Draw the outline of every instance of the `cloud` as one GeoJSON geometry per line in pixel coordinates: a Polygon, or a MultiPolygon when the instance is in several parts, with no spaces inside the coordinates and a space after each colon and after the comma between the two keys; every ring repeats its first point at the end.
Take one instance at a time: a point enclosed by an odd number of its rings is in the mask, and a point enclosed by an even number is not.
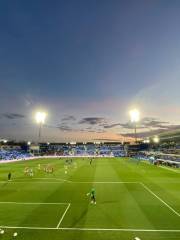
{"type": "Polygon", "coordinates": [[[109,124],[105,125],[104,124],[104,128],[109,129],[109,128],[113,128],[118,126],[122,126],[122,124],[120,123],[113,123],[115,124],[111,124],[107,125],[109,124]]]}
{"type": "Polygon", "coordinates": [[[72,115],[68,115],[70,116],[66,116],[60,120],[63,122],[72,121],[76,121],[76,118],[72,115]]]}
{"type": "Polygon", "coordinates": [[[57,127],[59,130],[68,132],[73,131],[75,131],[70,127],[65,125],[61,125],[57,127]]]}
{"type": "MultiPolygon", "coordinates": [[[[130,123],[132,122],[129,122],[125,123],[121,123],[120,126],[125,129],[134,129],[134,124],[130,123]]],[[[139,126],[136,127],[139,128],[139,126]]]]}
{"type": "Polygon", "coordinates": [[[155,128],[166,128],[167,124],[169,124],[169,122],[161,121],[155,118],[149,118],[145,117],[147,118],[143,118],[140,123],[141,125],[148,128],[148,127],[155,128]]]}
{"type": "Polygon", "coordinates": [[[27,116],[17,113],[6,113],[2,114],[2,118],[3,117],[7,119],[13,119],[11,120],[17,119],[21,119],[26,117],[27,116]]]}
{"type": "MultiPolygon", "coordinates": [[[[111,128],[119,126],[124,129],[130,129],[128,130],[134,129],[134,124],[130,122],[126,122],[128,123],[117,123],[109,125],[105,125],[104,128],[111,128]]],[[[140,129],[145,128],[145,127],[139,124],[138,123],[137,128],[140,129]]]]}
{"type": "Polygon", "coordinates": [[[69,126],[73,124],[71,123],[77,119],[74,116],[70,115],[68,116],[66,116],[61,119],[61,123],[55,125],[49,124],[45,124],[44,126],[48,128],[57,129],[58,129],[62,131],[76,131],[76,129],[75,129],[71,126],[69,126]]]}
{"type": "Polygon", "coordinates": [[[90,133],[105,133],[106,131],[102,129],[93,129],[89,130],[85,129],[83,130],[90,133]]]}
{"type": "Polygon", "coordinates": [[[94,125],[105,124],[106,121],[105,118],[97,117],[86,117],[88,118],[84,118],[78,122],[80,123],[78,124],[83,124],[94,125]]]}
{"type": "MultiPolygon", "coordinates": [[[[146,117],[142,119],[141,120],[141,121],[137,123],[137,126],[136,126],[139,131],[137,133],[139,138],[140,137],[149,137],[155,135],[159,135],[159,134],[174,130],[179,129],[180,129],[180,126],[178,125],[171,124],[170,122],[162,121],[156,118],[152,117],[146,117]]],[[[119,124],[123,129],[130,130],[134,129],[134,124],[130,122],[126,122],[128,123],[121,123],[119,124]]],[[[125,137],[134,137],[134,133],[128,133],[128,132],[123,134],[121,133],[118,135],[122,135],[125,137]]]]}
{"type": "MultiPolygon", "coordinates": [[[[165,127],[166,126],[164,126],[160,128],[155,129],[150,131],[149,130],[140,132],[139,133],[137,132],[138,137],[150,137],[156,135],[163,134],[161,133],[166,133],[177,130],[180,130],[180,125],[172,125],[174,124],[170,125],[170,124],[165,127]]],[[[120,134],[126,137],[134,137],[134,133],[127,133],[123,134],[120,134]]]]}
{"type": "Polygon", "coordinates": [[[169,132],[173,131],[180,130],[180,125],[176,125],[172,124],[173,125],[168,125],[166,129],[162,129],[165,131],[163,132],[169,132]]]}
{"type": "Polygon", "coordinates": [[[91,129],[87,128],[89,129],[83,128],[74,128],[67,125],[61,125],[57,127],[59,130],[67,132],[81,132],[96,133],[103,133],[106,132],[102,129],[91,129]]]}
{"type": "MultiPolygon", "coordinates": [[[[155,135],[157,135],[164,132],[166,130],[162,129],[156,129],[158,130],[154,130],[150,132],[150,131],[137,132],[137,137],[144,138],[145,137],[149,137],[155,135]]],[[[134,138],[134,133],[127,133],[123,134],[119,134],[125,137],[130,137],[134,138]]]]}
{"type": "MultiPolygon", "coordinates": [[[[117,134],[118,136],[122,135],[125,137],[134,137],[134,133],[133,135],[132,131],[134,128],[134,124],[129,121],[129,122],[122,123],[118,122],[114,122],[114,123],[107,119],[102,117],[86,117],[82,118],[79,122],[74,121],[77,119],[72,115],[68,115],[70,116],[65,116],[60,124],[56,125],[46,125],[46,127],[51,128],[55,128],[61,131],[66,132],[81,132],[86,133],[84,132],[91,133],[107,133],[112,131],[108,129],[112,129],[114,128],[113,132],[117,134]],[[124,130],[124,134],[122,134],[122,133],[123,128],[124,130]],[[120,129],[121,133],[119,134],[118,133],[120,129]]],[[[180,128],[180,126],[172,124],[168,123],[170,122],[163,121],[153,117],[145,117],[137,124],[138,134],[139,137],[144,137],[148,136],[155,135],[169,131],[179,128],[180,128]]]]}
{"type": "MultiPolygon", "coordinates": [[[[147,129],[148,132],[150,128],[153,129],[167,129],[170,123],[169,122],[161,121],[155,118],[151,117],[146,117],[141,120],[141,121],[137,123],[137,129],[147,129]]],[[[134,124],[133,123],[129,121],[130,122],[122,123],[117,123],[104,125],[104,128],[113,128],[119,126],[123,128],[124,129],[130,130],[134,128],[134,124]]]]}
{"type": "Polygon", "coordinates": [[[107,138],[97,138],[92,140],[96,141],[100,141],[113,142],[121,142],[122,140],[123,139],[119,139],[107,138]]]}
{"type": "Polygon", "coordinates": [[[44,124],[43,126],[47,128],[50,128],[55,129],[53,128],[58,128],[58,126],[56,125],[44,124]]]}

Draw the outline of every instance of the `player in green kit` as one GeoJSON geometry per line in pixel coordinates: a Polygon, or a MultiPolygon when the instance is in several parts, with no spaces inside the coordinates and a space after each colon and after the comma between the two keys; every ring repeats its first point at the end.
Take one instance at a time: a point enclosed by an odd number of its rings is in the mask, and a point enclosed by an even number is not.
{"type": "Polygon", "coordinates": [[[96,203],[95,190],[93,187],[89,193],[87,193],[87,197],[88,196],[90,195],[91,203],[97,204],[96,203]]]}

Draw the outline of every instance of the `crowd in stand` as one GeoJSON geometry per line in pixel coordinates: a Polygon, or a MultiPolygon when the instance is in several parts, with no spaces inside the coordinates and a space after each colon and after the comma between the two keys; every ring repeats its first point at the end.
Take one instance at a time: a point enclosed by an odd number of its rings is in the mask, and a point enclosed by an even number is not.
{"type": "Polygon", "coordinates": [[[171,154],[167,154],[159,152],[154,152],[144,151],[140,151],[142,152],[138,152],[135,156],[137,159],[149,161],[151,163],[157,165],[169,166],[179,168],[180,166],[180,155],[171,154]]]}
{"type": "MultiPolygon", "coordinates": [[[[108,145],[99,145],[91,144],[83,145],[85,144],[79,145],[68,145],[64,144],[64,145],[53,144],[49,145],[45,146],[47,147],[41,146],[36,155],[57,156],[103,156],[116,157],[125,156],[125,152],[123,146],[121,145],[114,145],[116,146],[108,145]]],[[[0,151],[0,160],[7,160],[24,159],[33,156],[33,153],[29,150],[31,149],[27,149],[27,151],[20,149],[22,148],[16,147],[15,149],[6,147],[8,148],[1,148],[0,151]]]]}
{"type": "Polygon", "coordinates": [[[121,156],[125,156],[125,154],[124,147],[121,145],[114,145],[116,146],[108,145],[100,145],[90,144],[85,145],[81,144],[83,145],[49,145],[48,148],[44,149],[44,154],[46,155],[73,156],[116,156],[116,157],[121,156]]]}
{"type": "Polygon", "coordinates": [[[28,153],[20,150],[16,151],[18,150],[5,150],[1,149],[0,152],[0,160],[11,160],[18,159],[22,159],[32,156],[28,153]]]}
{"type": "MultiPolygon", "coordinates": [[[[121,157],[126,156],[126,151],[125,151],[123,146],[121,145],[109,145],[103,144],[99,145],[93,144],[86,145],[82,144],[83,145],[55,145],[51,144],[53,145],[48,146],[48,148],[40,150],[39,155],[70,156],[89,156],[96,157],[94,156],[109,157],[121,157]]],[[[158,165],[162,165],[176,167],[180,167],[180,155],[168,154],[157,152],[143,151],[139,151],[134,153],[133,157],[137,158],[136,159],[149,161],[150,163],[158,165]]],[[[0,149],[0,161],[13,160],[17,159],[17,160],[29,158],[29,157],[34,156],[29,151],[25,151],[19,148],[15,149],[0,149]]]]}

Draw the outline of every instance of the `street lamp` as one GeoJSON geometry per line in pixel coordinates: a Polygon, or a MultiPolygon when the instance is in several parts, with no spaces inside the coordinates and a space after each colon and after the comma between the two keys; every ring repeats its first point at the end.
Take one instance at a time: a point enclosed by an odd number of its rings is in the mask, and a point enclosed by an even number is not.
{"type": "Polygon", "coordinates": [[[131,110],[129,114],[130,114],[130,119],[133,124],[134,124],[135,138],[135,142],[137,142],[137,123],[140,119],[140,114],[138,110],[136,109],[132,109],[134,110],[131,110]]]}
{"type": "Polygon", "coordinates": [[[38,140],[40,144],[41,138],[42,125],[45,123],[46,116],[46,113],[44,112],[37,112],[35,116],[36,122],[38,125],[39,123],[39,129],[38,140]]]}

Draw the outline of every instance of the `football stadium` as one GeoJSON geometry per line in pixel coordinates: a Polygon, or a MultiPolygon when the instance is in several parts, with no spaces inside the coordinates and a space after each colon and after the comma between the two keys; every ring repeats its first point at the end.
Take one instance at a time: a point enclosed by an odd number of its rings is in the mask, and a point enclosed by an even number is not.
{"type": "Polygon", "coordinates": [[[180,1],[174,0],[47,0],[1,0],[0,5],[0,240],[150,240],[180,240],[180,67],[180,1]]]}
{"type": "MultiPolygon", "coordinates": [[[[2,239],[9,239],[13,236],[19,239],[95,239],[122,239],[126,240],[131,239],[180,239],[180,194],[179,177],[180,171],[178,167],[179,160],[167,159],[165,158],[174,154],[164,154],[159,152],[139,151],[130,149],[127,151],[122,144],[113,143],[101,144],[94,143],[80,144],[56,144],[56,149],[60,149],[49,157],[47,150],[52,154],[53,144],[47,144],[46,153],[41,156],[32,156],[32,153],[19,150],[7,150],[7,142],[2,148],[6,146],[6,150],[1,150],[1,158],[0,181],[1,187],[0,206],[0,222],[2,239]],[[12,155],[17,159],[11,159],[12,155]],[[130,152],[131,156],[127,156],[130,152]]],[[[44,143],[42,149],[44,152],[44,143]]]]}

